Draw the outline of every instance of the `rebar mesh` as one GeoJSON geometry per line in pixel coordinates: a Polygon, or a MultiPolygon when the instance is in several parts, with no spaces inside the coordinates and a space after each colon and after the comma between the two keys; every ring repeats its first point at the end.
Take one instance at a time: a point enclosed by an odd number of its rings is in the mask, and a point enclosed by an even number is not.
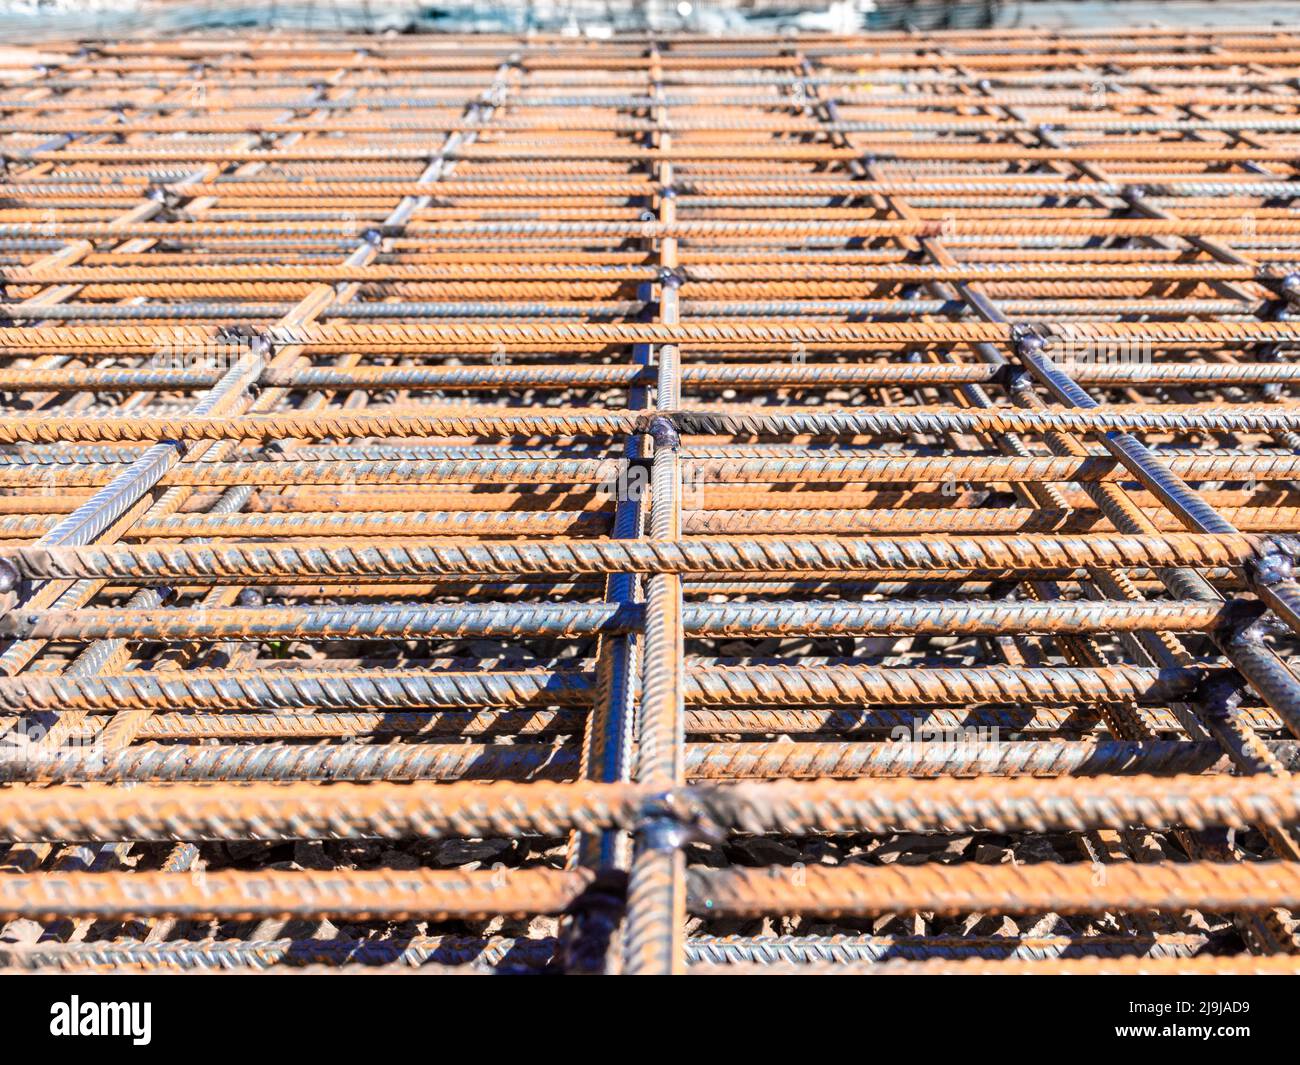
{"type": "Polygon", "coordinates": [[[1293,968],[1300,889],[1300,683],[1288,662],[1300,617],[1300,407],[1295,403],[1300,37],[1246,29],[1054,36],[1014,31],[799,38],[246,36],[44,45],[13,62],[1,91],[0,338],[0,777],[0,954],[8,967],[206,969],[328,964],[625,972],[724,968],[1006,971],[1270,971],[1293,968]]]}

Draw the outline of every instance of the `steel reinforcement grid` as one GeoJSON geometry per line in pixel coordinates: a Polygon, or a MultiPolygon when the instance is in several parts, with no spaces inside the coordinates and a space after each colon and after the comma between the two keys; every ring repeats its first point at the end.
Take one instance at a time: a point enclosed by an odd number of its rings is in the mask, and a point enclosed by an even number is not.
{"type": "Polygon", "coordinates": [[[223,36],[42,45],[3,54],[0,192],[0,966],[22,970],[370,968],[467,971],[1258,972],[1300,969],[1300,678],[1290,664],[1300,623],[1300,365],[1300,33],[1148,29],[1119,36],[1012,31],[799,38],[223,36]]]}

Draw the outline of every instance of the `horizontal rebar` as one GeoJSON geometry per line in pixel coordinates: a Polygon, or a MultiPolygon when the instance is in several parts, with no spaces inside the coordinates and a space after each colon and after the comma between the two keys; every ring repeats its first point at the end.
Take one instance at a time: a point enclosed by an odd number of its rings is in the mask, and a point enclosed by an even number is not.
{"type": "MultiPolygon", "coordinates": [[[[67,747],[0,747],[0,781],[250,781],[575,780],[580,765],[575,748],[545,744],[355,743],[319,746],[278,743],[181,746],[164,743],[138,743],[125,750],[106,752],[93,743],[67,747]]],[[[1142,741],[1016,741],[988,743],[963,738],[953,742],[714,742],[691,745],[684,754],[687,777],[698,780],[760,780],[875,777],[993,776],[1216,773],[1228,771],[1229,764],[1218,744],[1165,740],[1142,741]]],[[[1278,765],[1300,764],[1293,743],[1260,743],[1278,765]]]]}
{"type": "MultiPolygon", "coordinates": [[[[312,708],[342,710],[372,708],[417,710],[438,707],[588,706],[593,692],[593,675],[574,671],[475,672],[368,669],[362,670],[203,670],[109,674],[81,677],[32,674],[0,678],[0,710],[55,709],[94,711],[138,709],[191,711],[312,708]]],[[[965,705],[970,702],[1051,705],[1115,701],[1139,701],[1157,704],[1194,693],[1197,688],[1223,676],[1224,671],[1184,668],[1154,669],[1141,667],[1016,669],[1008,667],[887,669],[857,666],[694,668],[686,678],[685,697],[689,704],[714,707],[755,706],[965,705]]]]}
{"type": "MultiPolygon", "coordinates": [[[[181,784],[126,790],[98,784],[74,788],[14,786],[0,793],[0,837],[22,841],[288,839],[562,836],[566,831],[637,827],[656,793],[644,786],[628,784],[481,784],[461,782],[434,789],[395,784],[245,785],[218,788],[181,784]]],[[[1081,831],[1097,828],[1248,827],[1253,824],[1281,825],[1300,819],[1300,785],[1283,778],[1129,777],[1118,794],[1106,778],[1036,778],[989,781],[948,779],[754,784],[690,789],[661,800],[720,828],[758,834],[945,832],[1081,831]]]]}

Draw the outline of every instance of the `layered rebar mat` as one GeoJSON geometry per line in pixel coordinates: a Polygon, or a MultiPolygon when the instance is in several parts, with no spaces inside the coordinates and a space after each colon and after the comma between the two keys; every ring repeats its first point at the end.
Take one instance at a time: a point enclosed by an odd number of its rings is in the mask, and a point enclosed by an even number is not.
{"type": "Polygon", "coordinates": [[[1290,665],[1300,621],[1300,370],[1291,357],[1300,341],[1300,38],[1285,33],[1149,30],[1118,38],[1012,32],[810,38],[215,37],[44,45],[5,53],[0,201],[0,965],[23,969],[401,968],[645,973],[687,971],[1284,971],[1299,967],[1300,679],[1290,665]]]}

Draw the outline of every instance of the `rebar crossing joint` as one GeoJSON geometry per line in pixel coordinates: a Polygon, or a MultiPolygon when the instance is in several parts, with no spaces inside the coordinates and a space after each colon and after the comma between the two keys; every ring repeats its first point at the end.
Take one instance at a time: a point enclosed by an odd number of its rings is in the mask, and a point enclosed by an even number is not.
{"type": "Polygon", "coordinates": [[[0,559],[0,593],[7,593],[17,590],[21,581],[21,576],[15,565],[7,559],[0,559]]]}
{"type": "Polygon", "coordinates": [[[1019,325],[1012,328],[1012,338],[1017,354],[1023,357],[1030,358],[1044,355],[1045,343],[1042,337],[1033,332],[1028,326],[1019,325]]]}
{"type": "Polygon", "coordinates": [[[656,450],[665,449],[677,450],[680,446],[680,435],[674,421],[670,416],[659,414],[650,419],[645,430],[652,438],[656,450]]]}
{"type": "Polygon", "coordinates": [[[685,788],[660,793],[650,797],[643,804],[637,834],[642,844],[651,850],[672,851],[692,842],[716,844],[726,839],[723,830],[708,817],[706,808],[691,789],[685,788]]]}
{"type": "Polygon", "coordinates": [[[662,287],[666,289],[676,289],[680,288],[684,281],[683,277],[678,271],[665,267],[660,269],[658,279],[662,287]]]}
{"type": "Polygon", "coordinates": [[[173,189],[168,186],[154,183],[147,188],[145,195],[148,199],[162,204],[164,211],[173,212],[180,206],[182,199],[173,189]]]}
{"type": "Polygon", "coordinates": [[[1270,539],[1263,544],[1258,554],[1247,563],[1247,572],[1252,584],[1267,587],[1274,587],[1295,578],[1295,555],[1284,541],[1276,539],[1270,539]]]}
{"type": "Polygon", "coordinates": [[[1252,647],[1262,645],[1268,628],[1267,609],[1264,604],[1256,600],[1230,599],[1226,604],[1221,618],[1212,635],[1221,646],[1252,647]]]}
{"type": "Polygon", "coordinates": [[[1201,715],[1208,720],[1220,720],[1231,717],[1239,708],[1246,689],[1244,678],[1234,670],[1227,673],[1206,674],[1205,678],[1192,693],[1189,701],[1201,711],[1201,715]]]}

